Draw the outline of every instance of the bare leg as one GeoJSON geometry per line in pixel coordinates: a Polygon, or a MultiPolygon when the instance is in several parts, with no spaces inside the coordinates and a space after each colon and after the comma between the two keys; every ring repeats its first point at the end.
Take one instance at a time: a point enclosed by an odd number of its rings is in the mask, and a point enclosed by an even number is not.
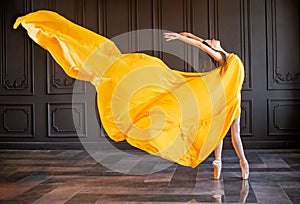
{"type": "Polygon", "coordinates": [[[215,159],[212,164],[214,169],[214,179],[219,179],[221,174],[222,163],[221,158],[223,143],[223,141],[220,142],[220,143],[214,151],[215,159]]]}
{"type": "Polygon", "coordinates": [[[215,160],[221,160],[222,149],[223,145],[223,141],[221,141],[221,142],[214,151],[215,160]]]}
{"type": "Polygon", "coordinates": [[[233,146],[240,160],[246,160],[242,143],[240,135],[240,117],[238,117],[238,118],[234,120],[231,126],[231,137],[233,146]]]}
{"type": "Polygon", "coordinates": [[[238,156],[240,160],[240,164],[242,171],[242,175],[243,179],[248,179],[249,172],[249,168],[247,160],[245,156],[243,147],[240,135],[240,117],[238,117],[238,118],[234,120],[231,126],[231,135],[232,143],[237,155],[238,156]]]}

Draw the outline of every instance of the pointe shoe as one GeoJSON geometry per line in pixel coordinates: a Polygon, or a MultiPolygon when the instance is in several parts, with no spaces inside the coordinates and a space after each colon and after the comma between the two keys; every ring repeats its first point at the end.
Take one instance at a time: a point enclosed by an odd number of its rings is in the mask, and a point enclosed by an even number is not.
{"type": "Polygon", "coordinates": [[[221,174],[222,164],[221,160],[214,160],[212,164],[212,165],[214,169],[214,179],[217,180],[219,179],[221,174]]]}
{"type": "Polygon", "coordinates": [[[240,160],[240,164],[242,175],[243,180],[247,180],[249,176],[249,165],[247,161],[248,160],[240,160]]]}

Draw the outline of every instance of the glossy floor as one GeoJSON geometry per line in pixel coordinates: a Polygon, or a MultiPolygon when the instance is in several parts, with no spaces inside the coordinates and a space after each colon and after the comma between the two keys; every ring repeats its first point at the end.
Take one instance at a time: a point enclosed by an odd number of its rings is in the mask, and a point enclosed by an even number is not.
{"type": "Polygon", "coordinates": [[[230,150],[223,150],[223,167],[221,180],[213,180],[212,155],[195,169],[177,165],[156,157],[137,151],[122,152],[118,151],[100,151],[87,153],[83,150],[53,150],[49,151],[31,150],[0,150],[0,203],[215,203],[295,203],[300,203],[300,150],[247,150],[246,154],[250,165],[250,180],[242,181],[238,160],[234,152],[230,150]]]}

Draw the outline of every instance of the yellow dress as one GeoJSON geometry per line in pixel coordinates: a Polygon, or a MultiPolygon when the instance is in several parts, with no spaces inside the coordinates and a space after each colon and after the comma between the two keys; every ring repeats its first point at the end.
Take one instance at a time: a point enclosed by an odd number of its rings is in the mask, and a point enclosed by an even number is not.
{"type": "Polygon", "coordinates": [[[121,141],[125,140],[131,145],[147,152],[178,163],[182,165],[194,167],[207,158],[216,147],[224,138],[234,119],[240,115],[240,94],[244,77],[244,69],[241,60],[234,54],[230,54],[226,63],[222,66],[208,73],[191,73],[176,71],[168,68],[160,59],[141,53],[134,53],[122,54],[112,41],[104,37],[71,22],[54,12],[41,10],[18,18],[14,25],[16,29],[20,23],[27,31],[29,36],[38,44],[48,51],[69,76],[81,80],[90,81],[94,84],[98,94],[98,105],[101,121],[109,137],[115,141],[121,141]]]}

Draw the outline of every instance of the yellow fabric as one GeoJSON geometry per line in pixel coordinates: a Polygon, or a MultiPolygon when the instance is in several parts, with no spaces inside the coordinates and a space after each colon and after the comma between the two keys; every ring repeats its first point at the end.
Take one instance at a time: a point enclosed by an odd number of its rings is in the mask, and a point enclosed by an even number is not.
{"type": "Polygon", "coordinates": [[[18,18],[14,26],[16,29],[20,23],[27,30],[29,35],[34,41],[47,50],[70,77],[82,80],[90,81],[95,85],[98,95],[98,106],[101,120],[108,135],[115,141],[121,141],[125,140],[130,144],[147,152],[178,163],[182,165],[194,167],[207,158],[224,137],[234,119],[240,115],[240,93],[244,77],[243,63],[235,54],[230,54],[226,64],[208,73],[191,73],[176,71],[168,68],[160,59],[140,53],[121,54],[113,42],[106,38],[71,22],[54,12],[48,11],[37,11],[18,18]]]}

